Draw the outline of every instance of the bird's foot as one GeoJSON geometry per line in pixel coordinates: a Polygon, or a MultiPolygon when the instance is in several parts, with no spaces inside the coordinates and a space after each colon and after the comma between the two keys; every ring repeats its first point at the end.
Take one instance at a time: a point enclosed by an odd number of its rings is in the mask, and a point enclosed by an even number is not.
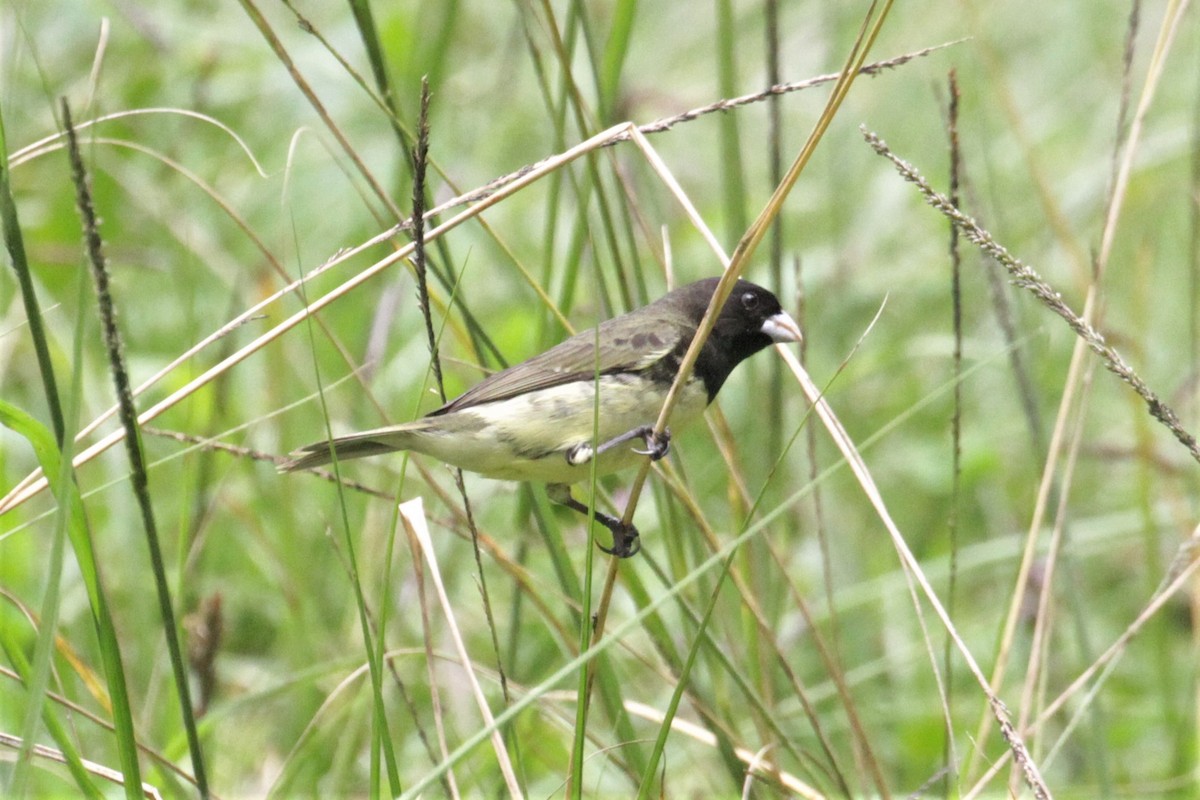
{"type": "Polygon", "coordinates": [[[645,450],[633,449],[637,453],[649,456],[652,461],[656,461],[665,457],[670,451],[671,434],[669,428],[664,429],[661,434],[656,434],[653,428],[648,427],[641,435],[646,446],[645,450]]]}
{"type": "Polygon", "coordinates": [[[623,559],[636,555],[641,549],[640,536],[635,526],[631,524],[626,524],[621,520],[596,511],[596,520],[609,529],[613,537],[613,543],[611,549],[597,542],[599,549],[607,554],[623,559]]]}
{"type": "Polygon", "coordinates": [[[653,426],[643,425],[626,432],[603,443],[598,447],[594,447],[588,442],[581,442],[569,448],[564,455],[570,466],[578,466],[586,463],[596,456],[632,440],[641,439],[647,448],[643,450],[634,448],[634,452],[648,456],[654,461],[660,460],[669,453],[671,436],[669,429],[665,429],[661,434],[656,433],[653,426]]]}
{"type": "Polygon", "coordinates": [[[599,511],[592,512],[588,506],[574,498],[571,494],[569,486],[562,484],[552,484],[547,486],[547,491],[551,500],[584,515],[594,513],[595,520],[611,532],[613,539],[613,547],[609,548],[597,543],[598,548],[608,554],[622,559],[631,557],[637,554],[641,548],[639,533],[634,525],[625,523],[617,518],[599,511]]]}

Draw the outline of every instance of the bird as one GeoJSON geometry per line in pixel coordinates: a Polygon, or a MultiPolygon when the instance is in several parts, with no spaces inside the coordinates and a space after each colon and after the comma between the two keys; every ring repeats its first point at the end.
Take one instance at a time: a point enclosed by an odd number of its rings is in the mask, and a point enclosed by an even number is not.
{"type": "MultiPolygon", "coordinates": [[[[638,464],[643,459],[660,460],[670,451],[670,428],[656,434],[654,425],[720,279],[708,278],[679,287],[647,305],[600,323],[525,361],[488,376],[466,392],[417,420],[309,444],[292,453],[278,470],[292,472],[351,459],[408,450],[493,479],[545,483],[551,500],[584,514],[590,514],[612,533],[612,546],[599,549],[624,559],[641,550],[637,527],[587,506],[572,496],[570,486],[590,478],[593,466],[600,477],[638,464]]],[[[738,364],[773,343],[800,342],[802,331],[771,291],[743,279],[737,279],[681,391],[670,420],[677,428],[700,418],[738,364]]]]}

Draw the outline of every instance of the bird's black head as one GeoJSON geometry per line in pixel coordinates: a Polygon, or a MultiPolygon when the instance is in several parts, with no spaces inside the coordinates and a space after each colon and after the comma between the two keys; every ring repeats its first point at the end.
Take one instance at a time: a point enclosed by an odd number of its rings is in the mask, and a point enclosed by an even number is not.
{"type": "MultiPolygon", "coordinates": [[[[695,375],[703,380],[711,402],[731,372],[740,362],[775,342],[800,341],[801,335],[798,325],[782,308],[776,296],[768,290],[750,282],[739,279],[734,286],[695,365],[695,375]]],[[[709,278],[676,290],[689,316],[698,326],[718,284],[718,278],[709,278]]]]}

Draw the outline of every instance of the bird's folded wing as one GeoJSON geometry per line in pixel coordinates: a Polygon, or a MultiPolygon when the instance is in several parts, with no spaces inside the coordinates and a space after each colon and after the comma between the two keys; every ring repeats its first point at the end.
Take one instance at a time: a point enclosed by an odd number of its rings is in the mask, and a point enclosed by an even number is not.
{"type": "Polygon", "coordinates": [[[597,373],[638,372],[649,367],[677,349],[686,336],[689,343],[695,328],[675,314],[648,316],[644,313],[655,308],[653,304],[632,315],[626,315],[606,321],[599,326],[600,355],[597,363],[595,350],[597,330],[589,329],[528,360],[490,376],[460,396],[430,414],[439,415],[512,397],[516,395],[591,378],[597,373]]]}

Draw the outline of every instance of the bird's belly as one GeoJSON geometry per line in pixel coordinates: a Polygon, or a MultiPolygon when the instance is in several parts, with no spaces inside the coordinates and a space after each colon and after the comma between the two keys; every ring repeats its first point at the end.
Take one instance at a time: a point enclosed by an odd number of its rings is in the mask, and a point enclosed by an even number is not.
{"type": "MultiPolygon", "coordinates": [[[[602,376],[600,380],[602,408],[596,432],[595,381],[578,381],[456,411],[446,416],[461,416],[461,433],[448,438],[429,431],[411,448],[494,479],[570,484],[590,478],[592,466],[589,460],[573,466],[567,459],[567,452],[579,444],[592,443],[595,447],[643,425],[654,425],[661,410],[665,389],[661,390],[638,376],[602,376]]],[[[699,417],[707,404],[707,395],[700,381],[692,381],[683,391],[668,424],[677,429],[699,417]]],[[[642,439],[633,439],[600,454],[596,468],[600,476],[638,464],[645,456],[633,451],[646,448],[642,439]]]]}

